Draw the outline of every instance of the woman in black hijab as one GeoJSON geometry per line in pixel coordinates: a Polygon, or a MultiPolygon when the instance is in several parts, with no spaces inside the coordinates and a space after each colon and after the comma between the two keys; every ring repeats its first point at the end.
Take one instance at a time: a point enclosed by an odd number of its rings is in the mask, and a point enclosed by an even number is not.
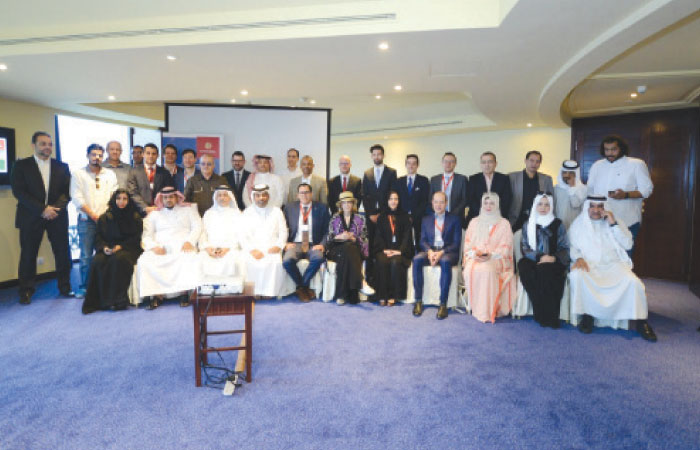
{"type": "Polygon", "coordinates": [[[397,192],[392,190],[389,194],[388,204],[389,208],[386,212],[381,213],[377,221],[377,227],[372,252],[375,258],[375,287],[380,306],[393,306],[397,299],[406,299],[407,277],[407,270],[411,263],[414,251],[411,221],[407,213],[399,208],[399,196],[397,192]]]}
{"type": "Polygon", "coordinates": [[[128,192],[124,189],[117,189],[110,199],[108,210],[98,219],[95,245],[96,253],[92,263],[88,287],[82,309],[83,314],[88,314],[100,309],[122,310],[127,308],[128,302],[127,291],[131,281],[134,267],[138,258],[142,252],[141,241],[143,226],[142,220],[128,192]]]}

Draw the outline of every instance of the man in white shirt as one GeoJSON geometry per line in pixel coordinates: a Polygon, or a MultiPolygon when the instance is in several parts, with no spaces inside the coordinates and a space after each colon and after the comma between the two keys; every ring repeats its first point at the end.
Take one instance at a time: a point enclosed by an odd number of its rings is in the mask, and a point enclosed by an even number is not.
{"type": "Polygon", "coordinates": [[[629,147],[625,140],[615,134],[604,138],[600,146],[600,152],[603,159],[596,161],[590,170],[587,182],[589,195],[602,196],[607,196],[609,208],[615,215],[629,225],[629,230],[632,234],[633,244],[628,253],[632,257],[634,246],[634,242],[641,226],[643,200],[651,195],[653,186],[646,163],[640,159],[628,157],[629,147]]]}
{"type": "Polygon", "coordinates": [[[290,148],[287,153],[287,168],[280,174],[285,190],[282,199],[287,199],[290,194],[290,190],[292,192],[292,202],[296,195],[296,191],[290,189],[290,183],[293,179],[302,175],[302,169],[299,167],[300,155],[298,150],[294,148],[290,148]]]}
{"type": "Polygon", "coordinates": [[[301,176],[295,177],[289,182],[288,189],[289,192],[286,201],[288,203],[294,202],[297,198],[297,189],[300,184],[307,184],[311,185],[313,192],[312,201],[322,203],[327,206],[328,190],[326,180],[319,176],[313,174],[314,162],[311,156],[307,155],[301,159],[301,176]]]}
{"type": "Polygon", "coordinates": [[[624,221],[607,208],[605,196],[589,197],[584,203],[582,212],[572,224],[569,231],[571,261],[574,261],[569,276],[570,284],[572,323],[579,321],[579,330],[587,334],[592,332],[595,318],[599,325],[617,326],[615,322],[637,320],[637,330],[644,339],[655,342],[657,338],[647,321],[648,308],[644,285],[632,271],[632,262],[627,252],[633,246],[633,238],[624,221]]]}
{"type": "Polygon", "coordinates": [[[251,195],[252,204],[246,208],[243,214],[244,228],[242,232],[241,244],[246,255],[247,274],[246,279],[253,282],[255,295],[265,297],[276,297],[280,294],[284,279],[285,272],[282,263],[282,250],[285,246],[288,234],[286,223],[281,209],[270,204],[270,187],[263,184],[256,184],[253,188],[251,195]]]}
{"type": "Polygon", "coordinates": [[[201,271],[196,250],[202,227],[200,217],[194,205],[184,203],[184,195],[171,186],[167,186],[157,194],[155,202],[156,209],[145,218],[142,245],[144,252],[140,257],[137,264],[140,297],[150,297],[149,309],[155,309],[159,304],[158,296],[180,294],[180,305],[184,307],[189,304],[187,291],[197,287],[201,280],[201,271]]]}
{"type": "Polygon", "coordinates": [[[71,179],[70,189],[72,201],[79,214],[77,227],[80,247],[80,261],[79,265],[81,278],[79,288],[74,295],[78,298],[84,297],[89,276],[90,266],[93,256],[97,222],[99,218],[107,209],[109,200],[112,194],[118,187],[117,177],[113,171],[102,167],[104,148],[97,144],[92,144],[87,147],[88,166],[75,171],[71,179]]]}

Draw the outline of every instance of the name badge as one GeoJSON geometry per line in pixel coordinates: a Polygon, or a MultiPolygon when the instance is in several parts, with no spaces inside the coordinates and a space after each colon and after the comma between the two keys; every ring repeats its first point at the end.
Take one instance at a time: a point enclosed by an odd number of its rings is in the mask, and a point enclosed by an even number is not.
{"type": "Polygon", "coordinates": [[[396,243],[397,242],[395,234],[393,237],[392,235],[392,243],[396,243]]]}
{"type": "Polygon", "coordinates": [[[302,232],[309,231],[310,231],[309,229],[309,225],[307,224],[303,224],[300,229],[302,232]]]}

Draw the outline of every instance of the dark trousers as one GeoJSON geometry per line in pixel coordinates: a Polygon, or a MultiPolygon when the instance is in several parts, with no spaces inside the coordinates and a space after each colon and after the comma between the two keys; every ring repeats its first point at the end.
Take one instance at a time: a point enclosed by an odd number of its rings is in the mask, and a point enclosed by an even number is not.
{"type": "Polygon", "coordinates": [[[342,298],[351,303],[357,303],[357,292],[362,286],[363,277],[362,272],[362,257],[360,249],[356,243],[351,242],[335,243],[329,254],[329,259],[336,262],[336,286],[334,299],[342,298]]]}
{"type": "Polygon", "coordinates": [[[629,225],[628,229],[631,233],[633,238],[633,247],[629,250],[627,252],[631,260],[632,256],[633,257],[636,240],[638,234],[640,230],[640,222],[636,222],[635,224],[629,225]]]}
{"type": "Polygon", "coordinates": [[[285,269],[295,283],[297,287],[309,287],[310,282],[319,269],[324,260],[324,256],[322,251],[309,249],[307,253],[302,252],[301,247],[302,243],[296,243],[294,247],[284,253],[282,264],[285,269]],[[309,264],[302,276],[297,266],[298,261],[304,257],[308,258],[309,264]]]}
{"type": "Polygon", "coordinates": [[[68,217],[65,213],[51,221],[42,219],[34,224],[22,226],[19,229],[21,251],[18,271],[19,279],[19,291],[20,295],[28,292],[33,293],[35,289],[35,281],[37,269],[37,258],[44,231],[46,231],[54,256],[59,290],[63,292],[70,291],[70,277],[71,261],[69,249],[68,228],[68,217]]]}
{"type": "MultiPolygon", "coordinates": [[[[375,273],[374,266],[374,259],[371,251],[365,263],[365,278],[368,284],[375,288],[375,282],[374,277],[375,273]]],[[[375,234],[377,230],[377,225],[370,218],[368,214],[365,215],[366,221],[367,232],[368,238],[368,246],[370,250],[373,248],[375,234]]]]}
{"type": "Polygon", "coordinates": [[[519,274],[521,282],[527,293],[533,308],[534,320],[544,326],[559,327],[560,304],[566,279],[566,267],[558,262],[538,264],[533,260],[523,257],[518,263],[519,274]]]}
{"type": "MultiPolygon", "coordinates": [[[[448,298],[449,289],[452,279],[452,267],[456,265],[458,261],[458,255],[448,253],[444,253],[437,264],[441,267],[440,284],[440,304],[445,306],[448,298]]],[[[414,294],[416,301],[422,301],[424,281],[423,276],[423,270],[424,266],[429,264],[428,256],[427,252],[420,252],[413,257],[413,272],[414,294]]]]}
{"type": "Polygon", "coordinates": [[[401,255],[395,255],[390,258],[383,253],[376,253],[375,270],[375,283],[377,296],[379,300],[396,299],[406,299],[407,272],[407,268],[401,255]]]}

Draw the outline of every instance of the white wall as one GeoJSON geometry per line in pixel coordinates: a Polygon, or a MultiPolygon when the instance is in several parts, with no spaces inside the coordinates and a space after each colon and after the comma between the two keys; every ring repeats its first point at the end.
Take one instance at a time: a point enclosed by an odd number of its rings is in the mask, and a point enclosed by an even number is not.
{"type": "MultiPolygon", "coordinates": [[[[526,129],[441,135],[392,140],[392,139],[377,141],[385,147],[385,163],[397,170],[400,176],[405,174],[404,161],[406,155],[412,153],[418,154],[420,159],[419,173],[429,176],[442,172],[441,158],[445,151],[452,151],[458,158],[456,172],[468,175],[480,172],[479,157],[484,151],[490,150],[497,155],[498,163],[497,171],[505,173],[524,169],[524,158],[527,151],[537,149],[544,155],[540,171],[556,177],[562,161],[570,158],[570,129],[535,128],[526,129]]],[[[358,141],[357,142],[331,143],[331,154],[330,177],[338,174],[338,158],[344,154],[349,155],[353,163],[351,173],[361,177],[364,170],[372,166],[369,149],[374,142],[358,141]]]]}

